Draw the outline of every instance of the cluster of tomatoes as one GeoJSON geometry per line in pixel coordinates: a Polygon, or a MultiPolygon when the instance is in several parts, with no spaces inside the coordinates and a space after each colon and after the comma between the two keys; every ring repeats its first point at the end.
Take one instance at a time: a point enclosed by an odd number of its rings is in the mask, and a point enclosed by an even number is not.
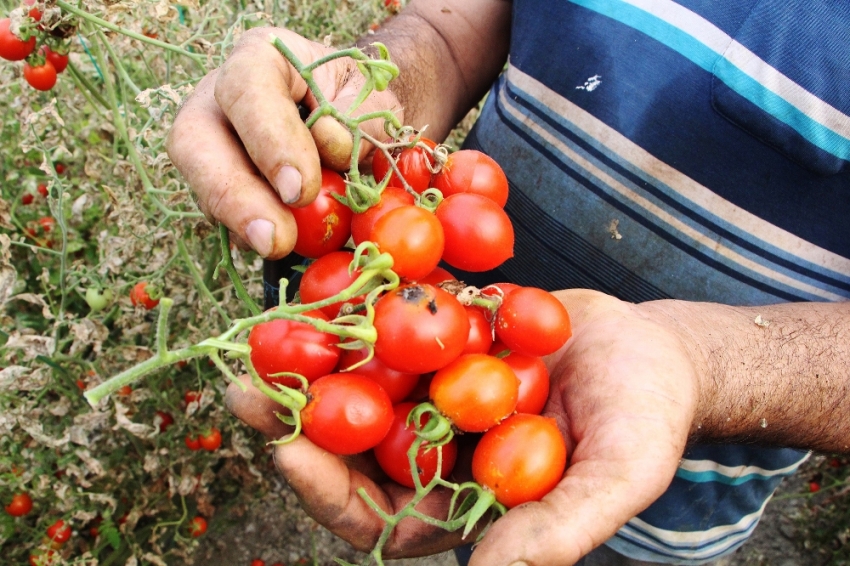
{"type": "Polygon", "coordinates": [[[43,12],[35,0],[25,0],[23,7],[18,10],[21,17],[16,17],[17,29],[13,31],[13,17],[0,18],[0,57],[10,61],[23,61],[23,76],[27,83],[36,90],[47,91],[55,86],[59,74],[65,70],[69,62],[67,42],[63,39],[67,30],[56,29],[48,30],[41,24],[43,12]]]}
{"type": "MultiPolygon", "coordinates": [[[[549,393],[549,375],[542,357],[557,351],[572,335],[568,313],[554,296],[540,289],[503,283],[479,289],[464,287],[439,262],[473,272],[495,268],[512,255],[513,239],[512,225],[503,210],[509,187],[502,169],[490,157],[471,149],[451,153],[439,167],[434,164],[433,142],[426,141],[392,155],[395,169],[383,153],[378,153],[372,165],[376,180],[392,176],[378,204],[356,215],[329,194],[344,194],[342,177],[324,170],[322,196],[312,208],[293,210],[300,228],[297,252],[316,259],[305,269],[298,288],[302,303],[326,303],[351,286],[360,277],[352,250],[341,249],[350,236],[356,245],[368,240],[393,257],[393,269],[401,278],[401,285],[378,296],[373,305],[376,337],[373,349],[344,343],[323,324],[362,308],[363,296],[301,313],[318,324],[281,318],[253,326],[248,338],[251,363],[263,381],[299,389],[300,381],[288,374],[297,374],[307,380],[306,403],[298,409],[303,432],[315,444],[335,454],[346,455],[371,450],[389,478],[411,488],[417,485],[407,454],[417,437],[415,419],[421,426],[433,418],[446,419],[455,432],[481,435],[473,457],[473,477],[507,507],[543,497],[563,476],[567,457],[565,442],[553,419],[540,416],[549,393]],[[416,205],[414,194],[437,187],[444,197],[434,211],[416,205]],[[437,411],[411,413],[423,402],[429,402],[437,411]]],[[[415,461],[420,485],[427,484],[438,472],[443,479],[451,473],[458,452],[454,438],[441,446],[441,455],[423,442],[415,461]]]]}

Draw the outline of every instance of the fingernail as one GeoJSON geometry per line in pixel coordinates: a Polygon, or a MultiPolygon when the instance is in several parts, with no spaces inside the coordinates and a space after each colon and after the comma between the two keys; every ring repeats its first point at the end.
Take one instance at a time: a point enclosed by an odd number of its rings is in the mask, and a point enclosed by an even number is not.
{"type": "Polygon", "coordinates": [[[274,224],[268,220],[262,219],[257,219],[250,222],[247,227],[245,233],[252,247],[257,253],[263,257],[267,257],[273,251],[274,243],[274,224]]]}
{"type": "Polygon", "coordinates": [[[274,185],[280,196],[283,201],[288,204],[292,204],[300,198],[301,190],[302,177],[299,171],[294,166],[286,165],[279,170],[274,180],[274,185]]]}
{"type": "Polygon", "coordinates": [[[528,564],[526,562],[522,561],[517,561],[512,563],[511,562],[510,566],[528,566],[528,564]]]}

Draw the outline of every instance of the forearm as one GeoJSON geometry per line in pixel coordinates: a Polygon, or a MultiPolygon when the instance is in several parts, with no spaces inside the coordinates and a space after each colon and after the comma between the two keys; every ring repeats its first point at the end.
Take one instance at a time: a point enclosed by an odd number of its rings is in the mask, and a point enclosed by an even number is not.
{"type": "Polygon", "coordinates": [[[362,38],[357,44],[362,47],[374,42],[382,42],[389,48],[392,60],[400,67],[400,76],[391,83],[390,88],[404,106],[405,123],[420,129],[427,125],[427,137],[441,141],[460,120],[483,96],[504,65],[508,50],[511,3],[507,0],[413,0],[409,6],[374,34],[362,38]]]}
{"type": "Polygon", "coordinates": [[[694,356],[700,378],[700,400],[691,433],[693,439],[709,441],[726,441],[799,447],[823,451],[850,451],[850,307],[850,303],[794,303],[757,307],[742,307],[675,301],[659,301],[642,305],[647,311],[668,319],[680,329],[682,337],[694,356]]]}

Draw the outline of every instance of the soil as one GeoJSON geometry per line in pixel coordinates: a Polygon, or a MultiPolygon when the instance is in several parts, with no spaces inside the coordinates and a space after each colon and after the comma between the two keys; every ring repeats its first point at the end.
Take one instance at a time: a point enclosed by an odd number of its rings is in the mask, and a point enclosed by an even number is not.
{"type": "MultiPolygon", "coordinates": [[[[231,511],[229,519],[218,524],[226,525],[220,531],[207,533],[206,544],[200,546],[194,564],[206,566],[250,566],[252,559],[260,558],[269,566],[277,562],[287,566],[302,564],[316,566],[334,565],[333,557],[338,557],[356,564],[363,556],[309,518],[300,508],[295,496],[283,481],[279,481],[274,492],[247,509],[231,511]]],[[[804,469],[798,474],[786,480],[766,507],[765,514],[750,540],[741,548],[717,564],[724,566],[815,566],[819,564],[814,553],[803,549],[795,521],[804,500],[793,495],[803,493],[806,485],[804,469]]],[[[452,552],[415,559],[385,561],[388,566],[458,566],[452,552]]]]}

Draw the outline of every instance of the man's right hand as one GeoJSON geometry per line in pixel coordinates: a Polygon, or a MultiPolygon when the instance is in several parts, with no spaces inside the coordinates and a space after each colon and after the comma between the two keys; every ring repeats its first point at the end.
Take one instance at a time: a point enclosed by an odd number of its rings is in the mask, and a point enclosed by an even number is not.
{"type": "MultiPolygon", "coordinates": [[[[302,104],[312,111],[318,106],[305,82],[271,43],[270,34],[280,37],[304,64],[335,51],[281,28],[256,28],[245,33],[225,63],[204,77],[178,113],[167,143],[168,155],[196,194],[199,207],[210,220],[220,222],[229,228],[238,243],[249,245],[265,258],[277,259],[289,254],[295,243],[296,227],[288,206],[299,207],[311,203],[318,193],[321,182],[320,164],[338,170],[348,169],[352,145],[351,134],[331,117],[322,117],[310,131],[303,124],[297,105],[302,104]]],[[[339,109],[346,110],[362,88],[364,78],[350,58],[339,58],[316,69],[313,75],[324,95],[339,109]]],[[[391,108],[403,122],[399,100],[388,90],[374,93],[356,110],[358,114],[391,108]]],[[[367,134],[384,138],[382,121],[373,120],[362,125],[367,134]]],[[[361,147],[362,159],[370,147],[361,147]]]]}

